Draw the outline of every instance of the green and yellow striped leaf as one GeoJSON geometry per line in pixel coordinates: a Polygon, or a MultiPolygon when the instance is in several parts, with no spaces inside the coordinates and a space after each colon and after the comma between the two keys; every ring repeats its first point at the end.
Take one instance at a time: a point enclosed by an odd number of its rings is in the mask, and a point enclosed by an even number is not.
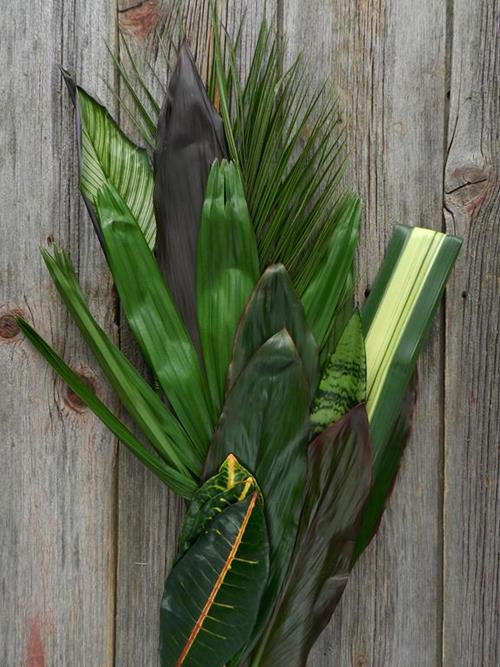
{"type": "Polygon", "coordinates": [[[197,320],[214,416],[218,418],[223,403],[225,386],[235,332],[250,294],[259,276],[259,261],[255,236],[248,211],[239,174],[234,164],[224,161],[214,163],[209,176],[202,212],[198,240],[197,263],[197,320]]]}
{"type": "Polygon", "coordinates": [[[398,226],[395,230],[385,258],[373,288],[362,312],[367,364],[367,410],[371,426],[375,474],[381,464],[385,447],[399,414],[408,383],[414,372],[419,353],[461,246],[462,239],[427,229],[398,226]]]}
{"type": "Polygon", "coordinates": [[[68,72],[62,71],[77,111],[77,126],[79,134],[80,164],[80,189],[87,204],[96,229],[100,236],[99,224],[95,216],[98,191],[108,183],[116,189],[136,220],[150,248],[154,248],[156,231],[153,201],[154,180],[152,168],[146,151],[133,143],[121,130],[105,108],[76,83],[68,72]]]}
{"type": "Polygon", "coordinates": [[[360,313],[356,309],[340,339],[334,354],[329,359],[315,398],[311,414],[311,422],[314,433],[318,433],[339,420],[352,408],[366,399],[366,361],[363,330],[360,313]]]}
{"type": "Polygon", "coordinates": [[[258,491],[254,490],[244,500],[234,503],[215,517],[176,564],[167,579],[161,607],[161,667],[222,667],[238,652],[248,639],[255,624],[268,574],[269,552],[263,507],[258,491]]]}

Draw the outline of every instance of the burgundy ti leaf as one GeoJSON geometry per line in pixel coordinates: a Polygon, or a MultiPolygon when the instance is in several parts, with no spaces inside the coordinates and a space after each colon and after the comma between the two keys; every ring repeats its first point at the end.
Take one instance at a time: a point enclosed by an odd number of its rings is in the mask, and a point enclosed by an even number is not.
{"type": "Polygon", "coordinates": [[[351,567],[353,549],[360,526],[360,514],[370,490],[372,461],[368,420],[364,404],[359,404],[342,419],[326,429],[308,445],[308,475],[306,487],[306,498],[300,522],[300,527],[291,569],[287,577],[288,582],[267,635],[255,655],[252,663],[264,667],[303,667],[306,663],[308,654],[318,636],[327,624],[343,593],[351,567]]]}
{"type": "Polygon", "coordinates": [[[154,203],[157,222],[156,252],[159,265],[189,332],[199,349],[196,319],[196,287],[195,280],[197,239],[201,213],[210,166],[216,158],[228,157],[222,120],[212,105],[198,72],[187,42],[180,49],[176,67],[170,81],[165,100],[158,120],[157,139],[154,155],[155,184],[154,189],[154,203]]]}

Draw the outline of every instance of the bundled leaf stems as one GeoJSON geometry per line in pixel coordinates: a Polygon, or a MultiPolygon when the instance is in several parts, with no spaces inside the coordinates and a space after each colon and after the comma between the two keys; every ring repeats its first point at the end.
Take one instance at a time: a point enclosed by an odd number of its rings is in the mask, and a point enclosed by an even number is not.
{"type": "Polygon", "coordinates": [[[105,108],[64,73],[76,109],[81,168],[79,185],[113,277],[125,316],[156,382],[152,386],[134,367],[93,318],[68,255],[60,248],[42,253],[52,279],[98,363],[143,437],[138,437],[110,411],[25,320],[18,321],[27,338],[71,388],[138,459],[174,491],[189,500],[175,563],[167,578],[161,605],[161,666],[238,667],[291,667],[305,665],[310,649],[332,615],[346,585],[350,571],[376,531],[396,477],[409,430],[415,396],[414,374],[418,355],[458,253],[461,239],[426,229],[397,226],[370,296],[360,310],[354,306],[354,260],[361,219],[360,198],[340,190],[345,141],[336,106],[321,89],[310,95],[300,60],[282,72],[282,46],[263,22],[247,77],[240,81],[237,65],[238,44],[224,39],[214,23],[214,65],[207,87],[203,84],[186,41],[181,46],[162,104],[147,87],[135,63],[116,60],[133,104],[132,114],[148,149],[138,148],[121,130],[105,108]]]}

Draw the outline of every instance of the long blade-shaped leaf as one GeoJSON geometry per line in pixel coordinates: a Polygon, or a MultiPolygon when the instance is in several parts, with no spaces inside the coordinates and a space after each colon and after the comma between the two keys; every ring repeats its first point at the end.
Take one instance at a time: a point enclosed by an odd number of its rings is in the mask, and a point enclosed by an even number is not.
{"type": "Polygon", "coordinates": [[[120,129],[105,108],[79,86],[67,72],[62,71],[77,111],[77,129],[79,138],[80,160],[80,188],[99,236],[101,237],[101,231],[95,216],[95,210],[98,191],[106,184],[114,186],[135,218],[145,237],[148,244],[152,249],[155,243],[156,227],[153,205],[153,189],[154,185],[153,172],[146,151],[135,145],[120,129]]]}
{"type": "Polygon", "coordinates": [[[263,610],[268,613],[284,578],[292,552],[299,520],[306,469],[305,442],[308,420],[309,389],[301,361],[290,335],[282,330],[265,343],[250,360],[227,397],[220,422],[209,450],[207,465],[208,474],[214,472],[228,454],[233,453],[238,459],[256,478],[264,494],[271,547],[271,565],[269,585],[264,598],[263,610]]]}
{"type": "Polygon", "coordinates": [[[197,310],[199,331],[214,413],[218,418],[224,397],[224,389],[236,328],[243,312],[245,305],[259,275],[259,262],[254,231],[250,219],[239,175],[234,165],[224,161],[215,163],[210,173],[202,215],[198,244],[197,263],[197,310]]]}
{"type": "Polygon", "coordinates": [[[268,339],[284,328],[288,331],[302,360],[308,381],[311,398],[316,391],[319,375],[318,349],[313,335],[306,321],[303,306],[294,291],[286,270],[283,265],[275,265],[266,269],[254,290],[243,315],[235,337],[233,354],[229,374],[229,386],[233,385],[252,356],[268,339]]]}
{"type": "Polygon", "coordinates": [[[301,518],[300,531],[292,567],[287,580],[286,588],[266,641],[261,645],[253,664],[262,667],[304,667],[310,650],[316,639],[328,622],[345,588],[351,566],[354,543],[360,526],[359,517],[370,489],[371,475],[371,451],[369,441],[369,427],[365,407],[362,403],[356,407],[339,422],[325,430],[308,446],[308,473],[305,504],[301,518]]]}
{"type": "Polygon", "coordinates": [[[206,398],[206,388],[195,349],[180,318],[154,258],[138,226],[123,201],[114,189],[107,187],[98,193],[97,209],[103,234],[105,250],[118,292],[130,327],[179,420],[189,436],[198,456],[204,457],[212,432],[212,422],[206,398]]]}
{"type": "Polygon", "coordinates": [[[335,322],[335,316],[342,301],[342,297],[354,258],[358,236],[361,217],[361,202],[355,195],[346,198],[336,211],[338,221],[330,241],[328,251],[322,267],[318,270],[302,297],[308,323],[311,327],[321,349],[327,344],[335,322]]]}
{"type": "Polygon", "coordinates": [[[360,313],[356,309],[341,337],[334,353],[329,360],[319,386],[313,405],[311,415],[311,423],[315,433],[319,433],[339,420],[356,405],[366,400],[366,359],[362,323],[360,313]]]}
{"type": "Polygon", "coordinates": [[[256,490],[244,500],[230,506],[215,518],[174,567],[166,582],[161,611],[161,667],[179,667],[183,665],[199,665],[205,667],[223,667],[248,639],[254,625],[268,573],[268,546],[263,508],[256,490]]]}
{"type": "Polygon", "coordinates": [[[184,43],[180,50],[176,68],[172,76],[159,119],[154,162],[155,173],[154,200],[157,223],[157,239],[156,250],[160,267],[191,336],[197,343],[196,302],[196,286],[195,282],[197,238],[209,169],[214,159],[227,157],[227,149],[221,120],[211,103],[198,73],[188,45],[184,43]]]}
{"type": "Polygon", "coordinates": [[[357,536],[353,558],[354,563],[368,545],[378,529],[384,511],[386,507],[397,477],[402,457],[410,435],[413,413],[416,397],[416,378],[410,384],[403,402],[398,418],[384,449],[380,465],[373,481],[371,490],[363,511],[362,526],[357,536]]]}
{"type": "Polygon", "coordinates": [[[365,341],[367,362],[367,410],[371,426],[375,475],[382,464],[384,449],[399,414],[408,383],[415,370],[417,358],[446,284],[447,279],[461,247],[461,239],[426,229],[398,226],[395,231],[384,262],[362,313],[366,337],[365,341]]]}
{"type": "Polygon", "coordinates": [[[23,332],[37,350],[60,376],[70,388],[92,411],[115,436],[148,468],[177,493],[188,498],[191,497],[196,488],[196,483],[189,477],[183,475],[149,452],[144,446],[122,422],[116,417],[111,412],[78,376],[37,333],[27,322],[19,318],[18,323],[23,332]]]}
{"type": "Polygon", "coordinates": [[[160,456],[169,464],[188,475],[188,469],[199,476],[202,462],[191,447],[189,439],[174,416],[169,412],[155,392],[121,352],[110,340],[92,317],[69,258],[63,251],[55,248],[52,256],[43,250],[43,256],[54,283],[97,359],[101,368],[118,395],[127,411],[144,433],[160,456]]]}

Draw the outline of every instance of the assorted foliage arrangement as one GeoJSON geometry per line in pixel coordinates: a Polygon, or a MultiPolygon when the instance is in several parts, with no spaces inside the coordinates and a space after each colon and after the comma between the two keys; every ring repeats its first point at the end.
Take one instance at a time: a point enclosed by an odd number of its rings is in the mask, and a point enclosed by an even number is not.
{"type": "Polygon", "coordinates": [[[151,384],[133,366],[93,318],[68,255],[60,247],[42,253],[52,279],[104,373],[143,437],[138,437],[110,411],[25,320],[18,321],[26,336],[72,389],[139,460],[188,503],[176,561],[166,581],[161,607],[161,666],[304,666],[311,647],[335,610],[353,566],[374,535],[395,480],[409,430],[415,391],[413,379],[417,358],[461,244],[460,239],[425,229],[397,226],[374,287],[360,310],[353,305],[353,269],[361,216],[360,199],[340,189],[345,141],[335,104],[322,89],[310,92],[300,60],[283,72],[283,48],[263,23],[247,77],[241,82],[238,72],[238,44],[220,35],[215,22],[213,71],[206,87],[202,82],[187,43],[183,42],[162,105],[146,85],[135,62],[116,61],[134,108],[129,109],[148,148],[138,148],[122,131],[106,109],[64,73],[76,110],[81,163],[80,187],[114,279],[123,312],[155,380],[151,384]]]}

